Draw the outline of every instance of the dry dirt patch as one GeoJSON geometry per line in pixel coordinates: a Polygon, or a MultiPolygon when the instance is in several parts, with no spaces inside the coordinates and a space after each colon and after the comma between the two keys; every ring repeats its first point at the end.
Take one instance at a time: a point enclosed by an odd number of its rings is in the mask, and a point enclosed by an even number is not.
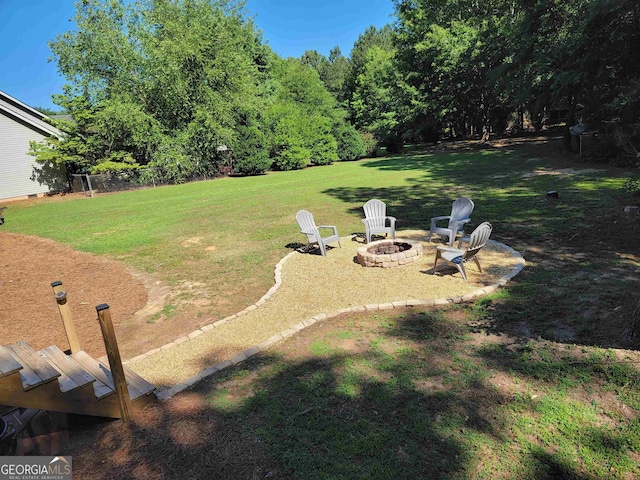
{"type": "Polygon", "coordinates": [[[52,281],[60,280],[68,294],[68,300],[81,345],[90,354],[96,356],[104,355],[104,345],[95,309],[98,304],[109,303],[113,319],[120,341],[127,341],[123,323],[144,307],[148,299],[147,290],[141,275],[132,273],[127,266],[121,263],[74,250],[51,240],[2,232],[0,236],[0,290],[2,297],[0,304],[0,319],[1,343],[5,345],[20,340],[26,340],[35,350],[55,344],[65,351],[69,346],[51,286],[52,281]]]}

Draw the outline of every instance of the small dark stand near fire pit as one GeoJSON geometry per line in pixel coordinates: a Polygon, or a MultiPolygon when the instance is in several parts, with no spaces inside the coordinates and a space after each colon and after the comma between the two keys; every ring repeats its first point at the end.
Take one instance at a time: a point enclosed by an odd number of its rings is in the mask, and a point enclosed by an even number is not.
{"type": "Polygon", "coordinates": [[[421,243],[414,241],[403,239],[397,239],[393,240],[384,240],[372,242],[358,249],[357,255],[358,261],[363,267],[380,267],[384,268],[395,267],[408,264],[416,261],[421,258],[423,251],[423,247],[421,243]]]}

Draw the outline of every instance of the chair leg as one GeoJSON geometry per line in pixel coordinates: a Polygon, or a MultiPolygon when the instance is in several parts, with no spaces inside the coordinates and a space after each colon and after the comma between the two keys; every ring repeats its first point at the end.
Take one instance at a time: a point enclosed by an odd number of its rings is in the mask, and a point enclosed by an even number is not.
{"type": "Polygon", "coordinates": [[[453,247],[455,240],[456,236],[456,232],[452,231],[450,236],[449,234],[448,243],[450,247],[453,247]]]}
{"type": "Polygon", "coordinates": [[[480,263],[476,255],[475,257],[474,255],[473,259],[478,268],[479,272],[483,274],[482,269],[480,265],[480,263]]]}
{"type": "Polygon", "coordinates": [[[466,282],[467,278],[466,272],[465,270],[464,263],[462,262],[458,264],[455,264],[458,269],[462,275],[463,278],[466,282]]]}
{"type": "Polygon", "coordinates": [[[435,271],[437,264],[439,257],[440,259],[441,254],[440,250],[436,250],[436,255],[433,269],[435,274],[435,271]]]}
{"type": "Polygon", "coordinates": [[[338,239],[339,247],[342,248],[340,239],[338,239]]]}
{"type": "Polygon", "coordinates": [[[320,248],[322,256],[326,256],[326,249],[324,243],[325,242],[319,241],[318,244],[320,248]]]}

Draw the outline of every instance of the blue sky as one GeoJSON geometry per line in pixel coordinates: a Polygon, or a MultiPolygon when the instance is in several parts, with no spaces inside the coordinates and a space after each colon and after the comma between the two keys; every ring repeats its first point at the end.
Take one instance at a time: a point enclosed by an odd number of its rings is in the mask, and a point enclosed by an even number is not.
{"type": "MultiPolygon", "coordinates": [[[[60,93],[65,80],[58,74],[56,64],[48,61],[51,54],[47,44],[59,33],[75,29],[75,24],[69,20],[74,16],[74,0],[0,0],[0,90],[33,107],[58,108],[51,101],[51,94],[60,93]]],[[[247,9],[254,17],[257,28],[263,32],[264,39],[276,53],[284,57],[299,57],[307,50],[316,50],[327,57],[333,46],[339,46],[344,56],[348,55],[359,35],[372,25],[379,28],[393,21],[393,0],[247,0],[247,9]]]]}

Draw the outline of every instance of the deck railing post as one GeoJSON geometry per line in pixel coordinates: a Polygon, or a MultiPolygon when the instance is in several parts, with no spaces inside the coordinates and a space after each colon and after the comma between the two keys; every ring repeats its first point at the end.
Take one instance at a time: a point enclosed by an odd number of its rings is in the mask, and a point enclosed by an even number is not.
{"type": "Polygon", "coordinates": [[[101,304],[96,307],[98,318],[102,332],[114,384],[119,401],[121,417],[124,421],[129,422],[131,418],[132,407],[124,371],[113,325],[108,304],[101,304]]]}
{"type": "Polygon", "coordinates": [[[70,348],[72,354],[76,353],[82,350],[80,344],[75,328],[67,298],[67,294],[63,289],[61,281],[56,281],[51,284],[53,290],[55,299],[58,305],[59,310],[63,323],[68,340],[70,348]]]}

